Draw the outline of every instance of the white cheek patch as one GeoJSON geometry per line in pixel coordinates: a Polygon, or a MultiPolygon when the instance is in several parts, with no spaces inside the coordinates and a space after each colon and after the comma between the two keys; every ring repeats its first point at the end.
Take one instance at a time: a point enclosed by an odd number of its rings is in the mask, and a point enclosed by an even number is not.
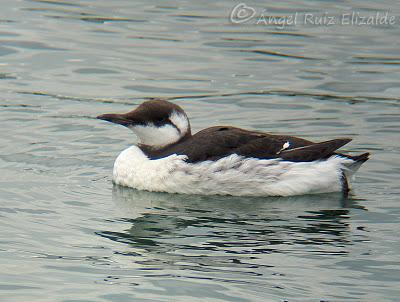
{"type": "Polygon", "coordinates": [[[151,123],[144,125],[136,125],[128,127],[138,136],[139,143],[159,148],[175,143],[182,137],[187,134],[190,128],[188,120],[186,114],[175,111],[169,116],[170,123],[166,124],[162,127],[158,127],[151,123]]]}
{"type": "Polygon", "coordinates": [[[189,128],[189,122],[187,117],[183,114],[176,111],[174,111],[170,116],[169,118],[172,123],[178,128],[181,133],[182,136],[186,134],[189,128]]]}
{"type": "Polygon", "coordinates": [[[136,125],[129,128],[136,134],[138,138],[140,143],[143,144],[152,146],[156,147],[160,147],[168,145],[174,143],[179,140],[181,135],[176,128],[171,125],[166,125],[162,127],[158,127],[151,125],[136,125]]]}

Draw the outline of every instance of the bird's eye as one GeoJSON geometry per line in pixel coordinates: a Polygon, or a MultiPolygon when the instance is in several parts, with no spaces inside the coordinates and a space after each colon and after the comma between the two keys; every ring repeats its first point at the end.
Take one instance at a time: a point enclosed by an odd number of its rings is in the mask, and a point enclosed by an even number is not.
{"type": "Polygon", "coordinates": [[[158,122],[162,122],[166,120],[166,118],[164,117],[158,117],[157,120],[158,122]]]}

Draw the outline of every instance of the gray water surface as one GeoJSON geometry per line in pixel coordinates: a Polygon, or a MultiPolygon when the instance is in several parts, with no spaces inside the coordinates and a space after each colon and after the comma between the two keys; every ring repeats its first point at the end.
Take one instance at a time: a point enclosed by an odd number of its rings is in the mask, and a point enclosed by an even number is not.
{"type": "Polygon", "coordinates": [[[273,25],[229,22],[229,14],[236,3],[229,1],[105,1],[2,0],[0,14],[0,117],[2,128],[0,141],[0,301],[240,301],[397,301],[400,294],[399,238],[400,228],[399,188],[400,72],[399,38],[400,30],[400,6],[394,1],[282,1],[272,3],[246,2],[259,13],[263,9],[273,16],[307,13],[338,15],[350,11],[371,14],[389,12],[397,17],[395,25],[367,26],[297,24],[280,29],[273,25]],[[112,186],[111,175],[113,163],[119,152],[136,141],[129,130],[97,120],[95,116],[104,113],[129,111],[144,100],[156,97],[170,99],[186,109],[195,131],[211,125],[225,124],[277,133],[293,134],[317,141],[339,137],[352,137],[354,141],[342,149],[348,152],[372,152],[372,157],[359,171],[351,198],[344,201],[339,194],[274,198],[205,197],[143,192],[112,186]]]}

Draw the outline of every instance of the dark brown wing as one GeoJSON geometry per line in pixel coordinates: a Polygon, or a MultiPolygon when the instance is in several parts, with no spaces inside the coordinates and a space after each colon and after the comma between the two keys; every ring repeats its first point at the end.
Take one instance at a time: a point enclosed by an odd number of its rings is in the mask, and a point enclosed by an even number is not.
{"type": "Polygon", "coordinates": [[[349,139],[341,139],[333,140],[321,143],[316,143],[297,137],[281,135],[274,135],[231,127],[219,126],[205,129],[186,139],[178,143],[159,150],[154,150],[148,149],[144,146],[141,146],[148,156],[153,159],[161,158],[173,154],[184,155],[188,156],[188,162],[195,162],[207,160],[217,160],[223,157],[233,154],[237,154],[246,157],[265,159],[280,158],[290,161],[312,161],[329,157],[333,152],[351,140],[349,139]]]}
{"type": "Polygon", "coordinates": [[[300,161],[304,162],[313,161],[326,158],[334,154],[334,152],[338,149],[351,141],[351,139],[345,138],[341,139],[336,139],[310,145],[296,148],[282,151],[279,155],[280,158],[290,161],[298,162],[300,161]]]}

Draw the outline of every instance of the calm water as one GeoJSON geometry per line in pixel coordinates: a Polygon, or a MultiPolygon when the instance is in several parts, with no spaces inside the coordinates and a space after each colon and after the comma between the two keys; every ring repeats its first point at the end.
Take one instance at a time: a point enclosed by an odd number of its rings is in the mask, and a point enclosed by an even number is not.
{"type": "Polygon", "coordinates": [[[300,13],[339,15],[352,10],[364,14],[389,13],[397,17],[395,25],[379,26],[322,25],[298,24],[279,29],[272,25],[256,24],[254,19],[241,24],[231,24],[229,15],[235,3],[230,1],[105,1],[2,0],[0,14],[0,113],[2,132],[0,139],[0,301],[11,301],[351,301],[397,301],[400,294],[399,238],[400,226],[399,188],[400,72],[400,7],[396,1],[284,1],[264,5],[247,2],[258,13],[264,9],[276,16],[300,13]],[[352,198],[344,201],[337,194],[288,198],[245,198],[185,196],[143,192],[112,186],[111,169],[117,154],[136,139],[128,130],[92,118],[100,113],[128,111],[145,99],[155,97],[170,98],[187,110],[195,130],[214,124],[227,124],[273,132],[296,134],[316,140],[347,136],[355,138],[344,150],[351,152],[372,151],[373,157],[359,172],[352,198]]]}

